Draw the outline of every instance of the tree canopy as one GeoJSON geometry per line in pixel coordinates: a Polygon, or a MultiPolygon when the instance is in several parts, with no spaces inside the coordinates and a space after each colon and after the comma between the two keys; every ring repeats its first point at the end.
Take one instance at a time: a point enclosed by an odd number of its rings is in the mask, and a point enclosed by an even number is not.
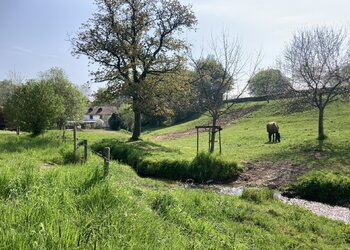
{"type": "Polygon", "coordinates": [[[64,106],[61,98],[55,94],[53,86],[51,82],[41,80],[39,81],[32,80],[17,88],[5,104],[4,109],[5,117],[7,122],[14,126],[19,126],[22,130],[31,132],[33,135],[37,135],[41,133],[46,129],[51,127],[56,124],[57,120],[62,114],[64,111],[64,106]]]}
{"type": "Polygon", "coordinates": [[[350,62],[350,43],[346,33],[343,29],[337,29],[332,27],[318,26],[311,29],[301,30],[294,35],[289,45],[285,48],[282,66],[286,74],[291,80],[291,90],[290,94],[296,98],[305,100],[310,104],[318,108],[319,113],[318,124],[318,139],[321,140],[325,139],[324,127],[323,123],[324,117],[324,110],[328,104],[338,99],[345,92],[349,93],[349,85],[350,73],[346,68],[350,62]]]}
{"type": "Polygon", "coordinates": [[[262,70],[260,71],[252,77],[249,81],[248,89],[250,93],[251,94],[255,96],[266,96],[277,95],[285,93],[288,89],[290,85],[290,83],[288,79],[282,74],[280,70],[276,69],[265,69],[267,70],[262,70]]]}
{"type": "Polygon", "coordinates": [[[132,107],[134,114],[134,126],[132,140],[138,140],[141,133],[141,113],[143,112],[142,89],[149,75],[155,76],[176,71],[182,66],[184,59],[184,53],[187,48],[185,41],[179,36],[185,28],[192,29],[196,23],[196,19],[190,7],[181,5],[178,0],[135,0],[131,1],[125,0],[96,0],[98,10],[81,28],[76,37],[72,39],[74,55],[86,55],[93,63],[97,62],[101,69],[92,72],[94,81],[108,81],[109,86],[113,87],[125,96],[129,96],[132,100],[132,107]]]}
{"type": "Polygon", "coordinates": [[[63,105],[64,110],[57,118],[57,125],[62,128],[66,125],[68,121],[76,121],[81,119],[86,108],[87,104],[87,100],[84,96],[80,91],[79,88],[69,81],[69,80],[63,69],[55,67],[39,74],[40,78],[43,80],[51,83],[53,90],[56,96],[60,98],[63,105]]]}

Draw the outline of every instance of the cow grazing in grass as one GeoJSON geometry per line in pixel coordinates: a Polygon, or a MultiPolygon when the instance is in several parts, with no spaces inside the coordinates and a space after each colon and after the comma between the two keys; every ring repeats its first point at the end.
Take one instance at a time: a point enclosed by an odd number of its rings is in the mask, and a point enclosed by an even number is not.
{"type": "Polygon", "coordinates": [[[269,142],[280,142],[280,138],[279,127],[277,123],[275,122],[269,122],[267,125],[267,130],[269,138],[269,142]]]}

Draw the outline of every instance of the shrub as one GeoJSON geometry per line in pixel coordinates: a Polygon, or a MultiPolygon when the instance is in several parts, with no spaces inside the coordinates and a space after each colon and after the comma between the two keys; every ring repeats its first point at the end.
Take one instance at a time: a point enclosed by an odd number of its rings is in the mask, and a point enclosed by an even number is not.
{"type": "Polygon", "coordinates": [[[194,179],[200,182],[211,180],[224,181],[228,179],[233,177],[239,173],[239,168],[237,167],[237,163],[233,162],[227,162],[219,158],[219,156],[207,153],[201,153],[195,157],[191,164],[192,171],[193,175],[193,179],[194,179]]]}
{"type": "Polygon", "coordinates": [[[241,198],[245,200],[252,201],[256,203],[261,203],[264,201],[272,200],[274,199],[274,195],[273,190],[271,190],[267,188],[245,188],[243,191],[241,198]]]}
{"type": "Polygon", "coordinates": [[[116,131],[120,130],[122,121],[121,120],[121,119],[117,114],[113,113],[111,117],[108,119],[108,123],[111,130],[118,130],[116,131]]]}
{"type": "Polygon", "coordinates": [[[350,201],[350,178],[345,176],[340,176],[329,172],[321,171],[313,171],[303,176],[291,187],[298,193],[301,198],[304,198],[309,200],[318,201],[334,205],[337,204],[344,204],[350,201]]]}
{"type": "Polygon", "coordinates": [[[15,127],[19,125],[23,131],[28,131],[35,135],[42,133],[45,130],[56,124],[58,118],[64,113],[64,107],[62,98],[55,93],[53,83],[48,81],[35,81],[31,80],[17,88],[14,93],[6,102],[4,108],[5,119],[8,124],[15,127]]]}

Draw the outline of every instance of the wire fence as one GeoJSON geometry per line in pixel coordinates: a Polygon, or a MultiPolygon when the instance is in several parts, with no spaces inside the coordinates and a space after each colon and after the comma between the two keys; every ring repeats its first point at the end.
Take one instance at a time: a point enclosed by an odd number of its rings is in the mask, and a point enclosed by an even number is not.
{"type": "Polygon", "coordinates": [[[74,146],[73,147],[73,151],[75,156],[77,156],[77,151],[79,147],[83,145],[84,147],[84,162],[87,162],[88,158],[88,153],[89,151],[94,154],[102,158],[103,158],[104,162],[103,175],[105,177],[108,175],[109,171],[109,164],[111,159],[110,152],[110,147],[105,147],[102,154],[101,153],[96,151],[89,147],[88,146],[88,140],[86,139],[81,139],[79,140],[76,135],[77,135],[76,127],[74,127],[74,134],[73,139],[65,137],[61,137],[62,141],[64,142],[69,141],[73,141],[74,146]]]}

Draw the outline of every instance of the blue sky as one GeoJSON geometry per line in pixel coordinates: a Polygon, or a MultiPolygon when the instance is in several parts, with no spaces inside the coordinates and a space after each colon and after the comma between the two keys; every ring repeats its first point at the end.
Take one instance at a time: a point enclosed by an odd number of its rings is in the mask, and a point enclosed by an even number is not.
{"type": "MultiPolygon", "coordinates": [[[[232,37],[238,37],[247,52],[255,52],[261,49],[263,57],[261,67],[273,66],[276,58],[281,54],[284,47],[289,41],[296,30],[313,25],[328,25],[350,27],[350,0],[227,0],[179,0],[185,4],[191,4],[199,21],[196,32],[186,32],[185,36],[193,46],[194,54],[198,54],[203,48],[204,54],[208,48],[208,41],[214,36],[220,35],[221,31],[225,29],[232,37]]],[[[76,58],[70,55],[71,46],[68,40],[69,35],[77,31],[81,23],[85,22],[95,10],[94,0],[0,0],[0,80],[7,78],[9,72],[14,70],[22,74],[26,79],[36,77],[39,71],[43,71],[55,66],[63,68],[74,83],[81,85],[89,80],[88,60],[84,57],[76,58]]]]}

